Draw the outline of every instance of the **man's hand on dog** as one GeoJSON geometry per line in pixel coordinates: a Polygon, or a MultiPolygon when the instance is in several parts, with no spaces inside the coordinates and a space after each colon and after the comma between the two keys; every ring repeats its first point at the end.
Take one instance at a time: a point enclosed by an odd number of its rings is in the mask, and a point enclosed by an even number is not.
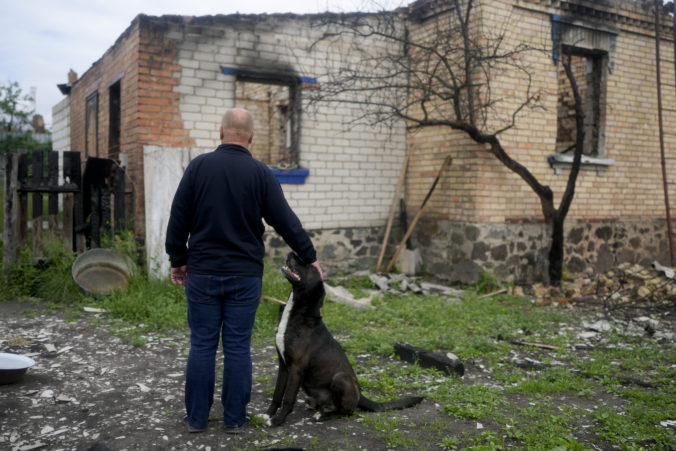
{"type": "Polygon", "coordinates": [[[323,272],[319,263],[318,260],[311,264],[318,272],[321,280],[323,280],[324,279],[323,274],[323,272]]]}
{"type": "Polygon", "coordinates": [[[187,281],[187,276],[186,267],[185,265],[180,267],[171,267],[171,280],[173,284],[185,286],[187,281]]]}

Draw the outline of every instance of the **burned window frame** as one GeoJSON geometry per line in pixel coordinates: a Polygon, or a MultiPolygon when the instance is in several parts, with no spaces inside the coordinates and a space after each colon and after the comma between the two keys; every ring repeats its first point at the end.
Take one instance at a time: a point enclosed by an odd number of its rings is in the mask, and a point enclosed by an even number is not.
{"type": "Polygon", "coordinates": [[[98,132],[99,98],[99,94],[97,90],[85,97],[85,156],[98,157],[98,132]],[[94,127],[93,132],[93,142],[90,142],[90,127],[94,127]]]}
{"type": "Polygon", "coordinates": [[[305,80],[303,77],[291,74],[279,74],[235,68],[221,67],[222,72],[227,75],[234,75],[236,82],[255,83],[267,85],[284,86],[288,88],[290,113],[289,112],[290,126],[290,146],[282,154],[278,162],[270,162],[269,166],[280,169],[290,169],[299,168],[301,126],[301,87],[305,80]]]}
{"type": "MultiPolygon", "coordinates": [[[[554,65],[558,67],[565,50],[572,50],[574,54],[582,54],[593,55],[601,64],[599,93],[604,103],[597,118],[597,134],[592,134],[585,138],[585,149],[591,148],[591,140],[595,138],[596,155],[592,156],[583,153],[581,169],[595,169],[600,176],[610,166],[614,165],[614,160],[606,157],[608,151],[606,147],[605,138],[608,78],[612,75],[615,63],[616,43],[620,30],[616,28],[575,17],[567,17],[554,14],[550,16],[551,22],[552,56],[554,65]]],[[[572,165],[573,157],[572,153],[555,153],[548,157],[548,161],[555,173],[560,173],[562,169],[567,169],[572,165]]]]}
{"type": "MultiPolygon", "coordinates": [[[[608,53],[601,51],[591,51],[570,46],[564,46],[562,50],[563,58],[574,57],[583,58],[585,63],[585,79],[577,79],[584,104],[582,106],[585,113],[585,134],[583,155],[594,157],[605,157],[606,152],[605,145],[605,133],[607,102],[608,53]]],[[[557,135],[556,146],[559,144],[560,129],[562,120],[560,104],[557,109],[557,135]]],[[[572,136],[572,146],[562,149],[556,148],[558,153],[565,153],[574,150],[575,137],[572,136]]],[[[559,78],[557,93],[557,97],[560,102],[562,84],[559,78]]],[[[557,72],[559,77],[565,77],[560,62],[558,66],[560,68],[557,72]]],[[[570,82],[566,79],[565,84],[572,93],[570,82]]]]}
{"type": "Polygon", "coordinates": [[[120,157],[121,141],[122,104],[122,80],[125,76],[124,72],[108,83],[107,87],[108,97],[108,147],[107,152],[109,158],[119,161],[120,157]]]}

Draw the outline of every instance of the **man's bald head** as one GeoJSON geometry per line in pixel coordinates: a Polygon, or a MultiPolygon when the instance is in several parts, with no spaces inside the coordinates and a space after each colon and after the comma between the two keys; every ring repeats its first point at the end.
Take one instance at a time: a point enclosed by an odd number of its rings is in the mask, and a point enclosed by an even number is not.
{"type": "Polygon", "coordinates": [[[226,111],[222,119],[220,130],[221,142],[224,144],[236,144],[247,147],[251,144],[253,137],[253,118],[247,110],[240,108],[234,108],[226,111]]]}

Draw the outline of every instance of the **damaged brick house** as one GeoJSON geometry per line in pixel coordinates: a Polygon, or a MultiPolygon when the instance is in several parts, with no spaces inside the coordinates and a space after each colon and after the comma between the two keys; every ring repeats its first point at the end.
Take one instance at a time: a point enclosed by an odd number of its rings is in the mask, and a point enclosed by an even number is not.
{"type": "MultiPolygon", "coordinates": [[[[306,102],[310,92],[322,89],[327,71],[338,66],[347,47],[339,39],[317,42],[328,31],[320,15],[286,15],[180,17],[139,15],[113,45],[81,78],[70,81],[68,98],[61,103],[55,129],[69,119],[70,148],[89,156],[120,159],[135,186],[135,231],[145,238],[151,268],[164,273],[163,237],[171,199],[184,168],[193,156],[214,149],[218,142],[218,124],[223,110],[234,105],[250,108],[257,120],[253,155],[274,167],[292,206],[311,233],[326,266],[342,269],[359,264],[367,267],[376,261],[404,157],[411,156],[404,189],[409,214],[419,207],[446,154],[454,157],[412,238],[432,274],[453,281],[472,282],[484,268],[517,280],[537,279],[543,249],[547,247],[538,199],[521,180],[467,138],[438,128],[410,132],[403,123],[384,131],[353,123],[362,114],[358,106],[306,102]]],[[[484,0],[479,3],[478,27],[493,27],[511,20],[516,26],[508,39],[572,45],[589,112],[585,162],[567,224],[566,263],[571,271],[605,270],[623,261],[668,260],[658,138],[654,22],[643,1],[484,0]]],[[[503,137],[506,148],[559,196],[565,185],[571,136],[569,92],[555,58],[545,53],[533,62],[535,83],[552,93],[543,99],[545,110],[524,112],[515,128],[503,137]]],[[[663,87],[663,105],[674,105],[673,43],[666,33],[662,40],[663,87]]],[[[413,37],[426,26],[425,0],[398,11],[398,17],[413,37]],[[418,9],[415,20],[406,13],[418,9]]],[[[279,239],[270,232],[267,237],[269,252],[285,252],[279,239]]],[[[672,130],[665,137],[668,149],[676,146],[676,136],[672,130]]],[[[384,50],[384,43],[374,39],[370,47],[375,54],[384,50]]],[[[673,123],[675,111],[665,107],[665,123],[673,123]]],[[[499,87],[509,93],[510,79],[504,78],[499,87]]],[[[668,175],[676,178],[673,164],[668,175]]]]}

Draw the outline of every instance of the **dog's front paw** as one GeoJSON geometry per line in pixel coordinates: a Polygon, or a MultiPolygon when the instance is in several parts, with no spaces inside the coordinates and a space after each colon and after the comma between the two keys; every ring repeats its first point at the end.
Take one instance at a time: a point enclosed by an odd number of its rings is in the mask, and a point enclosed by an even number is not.
{"type": "Polygon", "coordinates": [[[277,411],[279,406],[274,404],[271,404],[267,410],[266,415],[269,417],[271,417],[275,415],[277,411]]]}
{"type": "Polygon", "coordinates": [[[277,427],[284,423],[285,418],[279,415],[276,415],[270,419],[269,424],[270,427],[277,427]]]}
{"type": "Polygon", "coordinates": [[[267,414],[262,414],[258,416],[263,420],[263,424],[268,427],[272,426],[271,425],[271,419],[269,415],[267,414]]]}

